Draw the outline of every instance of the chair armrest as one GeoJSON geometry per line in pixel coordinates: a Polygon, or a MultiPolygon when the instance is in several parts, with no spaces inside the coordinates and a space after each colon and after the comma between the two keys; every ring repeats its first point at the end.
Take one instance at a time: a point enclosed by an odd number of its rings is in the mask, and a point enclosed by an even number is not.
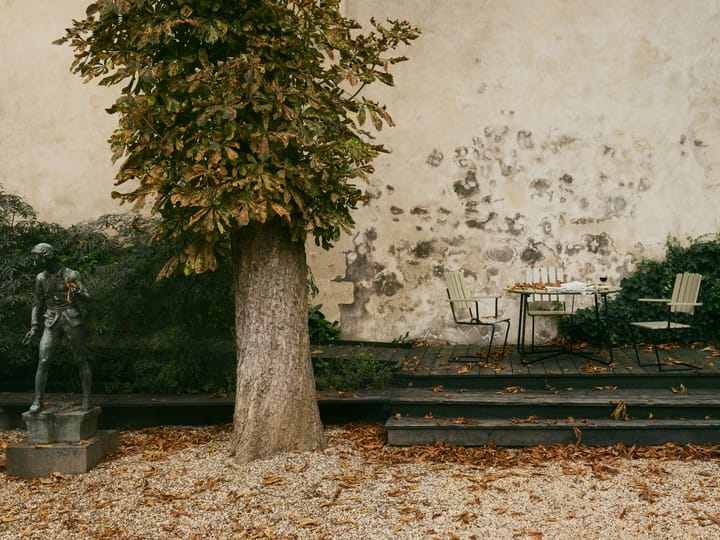
{"type": "Polygon", "coordinates": [[[480,320],[480,314],[479,303],[484,300],[494,300],[494,316],[498,317],[498,301],[500,297],[499,295],[486,295],[484,296],[480,296],[461,298],[449,298],[448,301],[452,304],[462,303],[469,304],[474,304],[475,308],[474,314],[471,309],[470,307],[471,317],[480,320]]]}
{"type": "Polygon", "coordinates": [[[640,302],[650,302],[663,303],[667,303],[671,302],[671,299],[648,298],[638,298],[640,299],[636,299],[640,302]]]}
{"type": "Polygon", "coordinates": [[[697,302],[668,302],[668,306],[672,307],[675,306],[700,306],[704,304],[697,302]]]}

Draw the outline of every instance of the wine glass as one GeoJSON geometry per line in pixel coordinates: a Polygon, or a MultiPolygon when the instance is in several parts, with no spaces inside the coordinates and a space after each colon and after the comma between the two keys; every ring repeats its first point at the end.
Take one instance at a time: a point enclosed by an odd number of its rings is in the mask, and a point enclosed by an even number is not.
{"type": "Polygon", "coordinates": [[[599,281],[604,285],[607,281],[608,278],[606,274],[605,276],[604,274],[600,276],[599,277],[599,281]]]}

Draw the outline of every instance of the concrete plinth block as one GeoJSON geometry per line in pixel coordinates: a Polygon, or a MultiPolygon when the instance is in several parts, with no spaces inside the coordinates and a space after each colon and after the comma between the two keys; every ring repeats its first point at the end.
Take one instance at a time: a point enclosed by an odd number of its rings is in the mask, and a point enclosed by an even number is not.
{"type": "Polygon", "coordinates": [[[86,410],[76,406],[66,405],[57,405],[35,413],[25,412],[21,415],[28,431],[28,443],[33,444],[48,444],[58,442],[80,442],[91,438],[97,431],[98,418],[101,412],[101,407],[92,407],[86,410]]]}
{"type": "Polygon", "coordinates": [[[88,440],[80,443],[69,443],[65,442],[39,445],[25,441],[8,445],[6,451],[6,465],[7,475],[11,477],[28,478],[33,478],[46,476],[52,473],[75,474],[80,474],[88,472],[104,458],[107,453],[116,449],[118,444],[118,432],[113,430],[101,430],[88,440]]]}

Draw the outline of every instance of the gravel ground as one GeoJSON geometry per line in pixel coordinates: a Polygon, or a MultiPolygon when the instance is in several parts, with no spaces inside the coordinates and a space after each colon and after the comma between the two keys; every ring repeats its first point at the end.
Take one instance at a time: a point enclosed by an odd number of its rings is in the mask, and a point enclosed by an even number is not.
{"type": "Polygon", "coordinates": [[[19,431],[0,431],[0,538],[85,539],[95,538],[132,539],[283,538],[312,539],[581,539],[720,539],[720,449],[716,447],[593,448],[573,446],[518,450],[483,448],[472,449],[444,446],[394,449],[384,446],[382,428],[370,424],[327,428],[328,448],[320,452],[286,454],[240,467],[228,459],[230,432],[228,427],[194,428],[162,428],[121,432],[119,449],[87,474],[72,476],[57,474],[29,481],[6,477],[4,448],[24,435],[19,431]]]}

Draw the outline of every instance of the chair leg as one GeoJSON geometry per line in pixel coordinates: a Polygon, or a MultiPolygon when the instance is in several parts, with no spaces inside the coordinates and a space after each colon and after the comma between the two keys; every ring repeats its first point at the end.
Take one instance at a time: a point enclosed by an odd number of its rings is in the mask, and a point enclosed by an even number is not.
{"type": "MultiPolygon", "coordinates": [[[[494,324],[490,323],[484,323],[479,326],[490,326],[491,328],[490,340],[487,352],[485,352],[485,359],[489,361],[492,350],[494,338],[495,331],[496,329],[494,324]]],[[[459,361],[459,359],[471,359],[478,362],[478,355],[457,355],[452,357],[450,361],[459,361]]],[[[509,322],[508,324],[508,329],[506,332],[504,347],[507,342],[507,335],[509,331],[509,322]]]]}
{"type": "Polygon", "coordinates": [[[640,361],[639,351],[637,345],[637,340],[636,335],[633,335],[633,345],[635,352],[637,365],[643,367],[656,365],[659,371],[675,371],[694,370],[701,369],[701,367],[690,363],[684,363],[684,367],[678,367],[668,370],[666,365],[662,363],[656,338],[652,342],[653,350],[656,360],[656,364],[648,363],[643,364],[640,361]]]}
{"type": "Polygon", "coordinates": [[[531,316],[531,351],[534,352],[535,350],[535,342],[534,338],[535,332],[535,318],[531,316]]]}
{"type": "MultiPolygon", "coordinates": [[[[636,358],[636,362],[639,367],[644,367],[652,365],[648,363],[641,364],[639,351],[637,341],[637,331],[633,331],[633,345],[635,353],[636,358]]],[[[660,362],[658,354],[657,349],[653,341],[654,350],[656,357],[657,365],[660,370],[660,362]]]]}
{"type": "Polygon", "coordinates": [[[503,344],[502,350],[501,354],[504,356],[506,348],[508,337],[509,336],[510,322],[508,321],[504,321],[506,325],[506,329],[503,344]]]}
{"type": "Polygon", "coordinates": [[[662,366],[658,349],[657,344],[655,340],[653,340],[653,348],[656,359],[657,367],[658,367],[658,371],[662,371],[662,366]]]}
{"type": "Polygon", "coordinates": [[[495,331],[495,324],[491,324],[491,331],[488,349],[486,355],[486,360],[489,361],[491,356],[494,337],[495,331]]]}

